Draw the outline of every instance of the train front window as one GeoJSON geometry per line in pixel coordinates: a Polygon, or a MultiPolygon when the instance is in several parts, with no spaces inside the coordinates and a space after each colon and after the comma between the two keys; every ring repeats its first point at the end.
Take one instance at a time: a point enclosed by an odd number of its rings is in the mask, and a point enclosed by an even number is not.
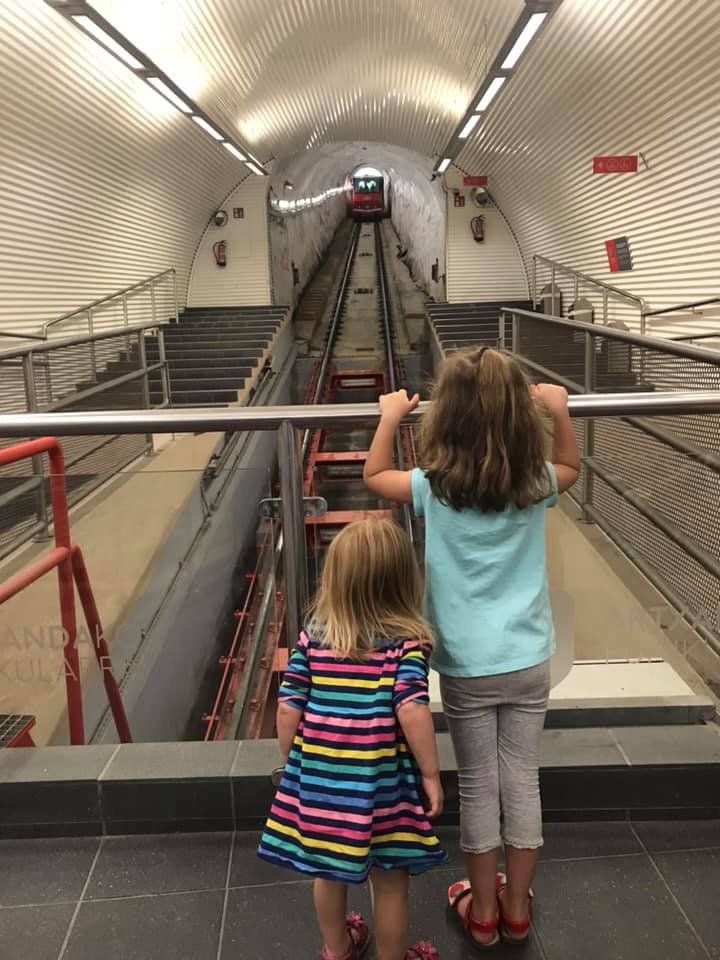
{"type": "Polygon", "coordinates": [[[379,183],[377,179],[373,178],[359,178],[355,180],[355,193],[375,193],[379,191],[379,183]]]}

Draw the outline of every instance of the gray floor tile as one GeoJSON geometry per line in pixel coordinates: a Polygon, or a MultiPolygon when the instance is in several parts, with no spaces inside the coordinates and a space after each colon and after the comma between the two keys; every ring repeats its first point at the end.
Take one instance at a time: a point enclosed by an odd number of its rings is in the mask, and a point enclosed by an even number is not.
{"type": "Polygon", "coordinates": [[[650,821],[633,823],[634,828],[649,851],[656,852],[701,849],[714,847],[720,849],[720,820],[662,821],[650,821]]]}
{"type": "Polygon", "coordinates": [[[37,907],[19,907],[0,910],[0,955],[3,960],[57,960],[63,942],[75,908],[75,904],[56,904],[37,907]]]}
{"type": "Polygon", "coordinates": [[[0,840],[0,905],[43,904],[60,901],[70,901],[74,903],[79,899],[100,842],[98,838],[54,838],[48,839],[0,840]]]}
{"type": "Polygon", "coordinates": [[[540,863],[536,880],[535,926],[545,952],[551,960],[657,960],[668,958],[687,960],[707,960],[707,955],[675,904],[661,879],[645,855],[612,859],[540,863]]]}
{"type": "Polygon", "coordinates": [[[107,837],[104,842],[85,898],[92,899],[198,890],[225,889],[230,847],[232,835],[228,833],[216,834],[172,834],[149,836],[107,837]]]}
{"type": "Polygon", "coordinates": [[[310,878],[299,873],[281,868],[260,859],[256,852],[260,836],[260,832],[238,832],[235,837],[235,841],[230,879],[230,886],[236,887],[288,883],[295,882],[310,882],[310,878]]]}
{"type": "Polygon", "coordinates": [[[713,958],[720,958],[720,912],[718,912],[718,891],[720,887],[720,850],[686,853],[669,853],[655,854],[654,859],[671,889],[685,911],[698,934],[705,944],[713,958]]]}
{"type": "Polygon", "coordinates": [[[589,729],[547,730],[543,731],[541,742],[541,768],[561,768],[577,766],[590,766],[607,765],[626,766],[626,763],[609,730],[602,728],[587,728],[589,729]]]}
{"type": "Polygon", "coordinates": [[[202,892],[191,894],[177,894],[83,903],[71,935],[64,960],[173,960],[216,960],[224,895],[220,892],[202,892]]]}
{"type": "Polygon", "coordinates": [[[684,725],[680,726],[626,727],[613,729],[614,734],[633,765],[707,763],[720,763],[720,734],[714,725],[684,725]]]}
{"type": "MultiPolygon", "coordinates": [[[[277,886],[271,891],[266,887],[247,887],[230,891],[224,931],[221,960],[258,960],[265,957],[275,960],[308,960],[319,956],[321,944],[315,921],[311,883],[277,886]]],[[[370,906],[366,889],[351,889],[350,908],[360,909],[366,916],[370,906]]]]}
{"type": "Polygon", "coordinates": [[[642,848],[628,822],[603,822],[547,823],[543,828],[545,844],[540,853],[541,860],[568,860],[592,857],[607,857],[619,855],[642,853],[642,848]]]}

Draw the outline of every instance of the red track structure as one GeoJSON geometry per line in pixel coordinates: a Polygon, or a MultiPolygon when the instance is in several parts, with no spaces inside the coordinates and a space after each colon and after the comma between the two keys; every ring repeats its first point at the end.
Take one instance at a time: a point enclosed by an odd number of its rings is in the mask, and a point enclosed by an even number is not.
{"type": "Polygon", "coordinates": [[[54,549],[0,585],[0,606],[52,570],[57,568],[61,619],[65,641],[64,657],[70,740],[71,745],[85,744],[80,666],[77,645],[77,626],[75,610],[75,588],[76,586],[120,741],[124,743],[132,740],[119,688],[112,671],[111,659],[83,557],[79,547],[71,542],[63,451],[58,440],[50,437],[24,442],[0,451],[0,467],[47,453],[50,467],[50,489],[54,527],[54,549]]]}

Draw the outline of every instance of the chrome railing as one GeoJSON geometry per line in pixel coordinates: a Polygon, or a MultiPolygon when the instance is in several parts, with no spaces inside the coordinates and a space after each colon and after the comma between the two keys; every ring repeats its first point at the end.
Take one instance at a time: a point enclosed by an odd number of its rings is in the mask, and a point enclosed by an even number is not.
{"type": "MultiPolygon", "coordinates": [[[[306,429],[323,428],[373,427],[378,421],[378,409],[376,404],[333,404],[204,409],[135,410],[91,412],[46,412],[15,414],[0,414],[0,438],[27,437],[49,435],[69,436],[100,434],[124,434],[277,431],[280,474],[281,517],[283,521],[284,567],[286,580],[301,584],[307,561],[303,522],[305,506],[303,502],[301,436],[306,429]]],[[[720,413],[720,390],[703,391],[634,393],[624,394],[585,394],[569,396],[569,410],[573,418],[625,418],[629,416],[648,418],[667,415],[720,413]]],[[[298,604],[301,591],[297,589],[298,603],[288,605],[287,616],[290,635],[299,628],[302,613],[298,604]]],[[[424,401],[407,419],[406,424],[416,423],[430,405],[424,401]]]]}
{"type": "Polygon", "coordinates": [[[558,276],[568,277],[572,281],[573,297],[574,303],[579,299],[581,286],[599,294],[601,298],[601,318],[603,326],[609,323],[609,301],[614,301],[636,309],[640,332],[644,334],[646,327],[645,318],[650,310],[644,298],[621,288],[596,279],[582,272],[536,253],[533,257],[531,289],[533,306],[536,306],[542,297],[538,293],[538,265],[549,268],[551,309],[554,316],[559,306],[556,282],[558,276]]]}
{"type": "Polygon", "coordinates": [[[635,400],[616,391],[603,395],[617,411],[618,421],[601,423],[589,418],[577,427],[583,462],[578,500],[585,521],[597,523],[633,561],[676,608],[675,597],[685,595],[688,619],[720,652],[720,611],[713,597],[720,586],[720,562],[716,559],[720,525],[714,505],[720,495],[720,420],[711,396],[720,394],[720,351],[699,346],[512,308],[503,309],[500,326],[500,345],[516,355],[537,378],[559,383],[576,395],[570,398],[571,412],[584,400],[593,402],[598,390],[635,391],[635,400]],[[656,397],[659,420],[653,418],[652,397],[656,397]],[[699,617],[713,622],[712,630],[697,622],[699,617]],[[672,553],[682,573],[670,561],[672,553]],[[679,414],[694,414],[680,420],[679,414]]]}
{"type": "MultiPolygon", "coordinates": [[[[113,330],[23,344],[0,352],[0,412],[10,416],[10,411],[25,410],[31,418],[91,402],[100,406],[112,403],[128,406],[128,389],[135,403],[149,409],[151,376],[157,372],[161,394],[160,407],[168,407],[171,401],[170,385],[162,325],[149,321],[113,330]],[[155,335],[158,345],[158,360],[149,364],[145,348],[146,335],[155,335]]],[[[46,538],[50,520],[45,476],[40,456],[32,459],[32,472],[27,476],[19,476],[16,486],[0,495],[0,508],[12,512],[32,493],[35,501],[35,520],[30,528],[23,522],[21,539],[0,543],[0,556],[12,550],[26,537],[46,538]]],[[[73,451],[79,462],[93,451],[89,443],[73,451]]],[[[107,449],[107,437],[99,444],[106,449],[105,459],[114,469],[120,465],[107,449]]],[[[152,449],[152,433],[145,431],[145,451],[152,449]]],[[[89,414],[78,411],[75,416],[82,418],[89,414]]],[[[81,430],[76,436],[92,436],[81,430]]],[[[55,435],[63,436],[63,430],[56,430],[55,435]]]]}

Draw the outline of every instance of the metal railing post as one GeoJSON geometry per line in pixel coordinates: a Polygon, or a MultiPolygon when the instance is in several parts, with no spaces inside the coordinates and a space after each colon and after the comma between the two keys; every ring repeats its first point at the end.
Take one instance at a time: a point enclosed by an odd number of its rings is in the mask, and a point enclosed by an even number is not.
{"type": "Polygon", "coordinates": [[[603,310],[602,315],[603,321],[603,325],[607,327],[608,321],[608,291],[604,289],[603,294],[603,310]]]}
{"type": "Polygon", "coordinates": [[[518,356],[519,352],[520,324],[520,318],[513,312],[511,312],[512,325],[511,342],[511,351],[513,355],[518,356]]]}
{"type": "Polygon", "coordinates": [[[579,278],[577,274],[574,274],[573,279],[573,300],[575,304],[579,297],[579,278]]]}
{"type": "Polygon", "coordinates": [[[290,646],[299,635],[302,625],[302,611],[307,598],[306,558],[304,528],[303,485],[297,435],[291,423],[284,420],[278,430],[278,452],[283,540],[283,558],[287,631],[290,646]]]}
{"type": "MultiPolygon", "coordinates": [[[[145,331],[141,329],[138,333],[138,350],[140,367],[143,371],[143,375],[141,378],[143,409],[150,409],[150,396],[149,377],[145,341],[145,331]]],[[[146,454],[152,453],[153,448],[153,436],[151,432],[145,434],[147,445],[146,454]]]]}
{"type": "MultiPolygon", "coordinates": [[[[588,461],[594,456],[595,423],[593,419],[587,417],[584,422],[583,439],[583,480],[582,497],[583,519],[586,523],[592,522],[589,515],[589,511],[593,505],[593,471],[588,461]]],[[[586,393],[592,393],[594,385],[595,351],[593,338],[589,332],[585,334],[584,355],[584,389],[586,393]]]]}
{"type": "Polygon", "coordinates": [[[537,259],[536,255],[533,255],[532,272],[532,298],[533,308],[537,307],[537,259]]]}
{"type": "Polygon", "coordinates": [[[556,299],[555,272],[555,266],[554,263],[551,267],[551,293],[552,315],[555,316],[556,314],[556,308],[555,303],[556,299]]]}
{"type": "Polygon", "coordinates": [[[501,309],[499,317],[498,342],[498,348],[501,350],[505,350],[506,344],[506,328],[505,311],[501,309]]]}
{"type": "Polygon", "coordinates": [[[178,323],[179,321],[179,309],[177,287],[177,275],[175,270],[173,268],[172,275],[173,294],[174,312],[175,322],[178,323]]]}
{"type": "MultiPolygon", "coordinates": [[[[33,475],[38,483],[35,496],[37,521],[40,526],[35,536],[36,541],[49,540],[49,520],[47,499],[45,489],[45,479],[43,467],[43,459],[41,455],[33,455],[31,460],[33,475]]],[[[34,372],[34,358],[31,351],[23,357],[23,375],[27,409],[29,413],[37,412],[38,407],[36,386],[34,372]]]]}
{"type": "MultiPolygon", "coordinates": [[[[93,383],[97,383],[97,369],[96,346],[94,340],[89,343],[90,357],[91,379],[93,383]]],[[[90,336],[93,336],[94,332],[93,309],[89,308],[87,312],[88,322],[88,331],[90,336]]]]}
{"type": "Polygon", "coordinates": [[[165,348],[164,333],[162,326],[159,326],[157,330],[158,348],[159,361],[161,365],[160,369],[162,390],[162,402],[163,406],[171,406],[171,386],[165,348]]]}

